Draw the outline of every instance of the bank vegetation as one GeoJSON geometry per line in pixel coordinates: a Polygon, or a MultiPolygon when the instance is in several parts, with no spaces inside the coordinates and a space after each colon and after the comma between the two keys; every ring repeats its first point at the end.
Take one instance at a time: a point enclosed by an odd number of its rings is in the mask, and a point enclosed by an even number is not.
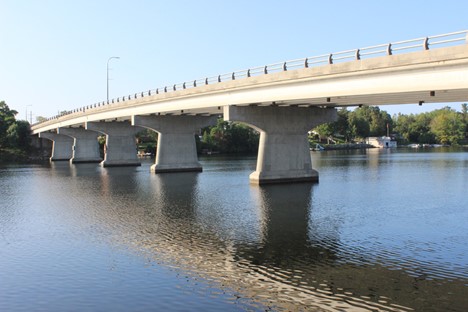
{"type": "MultiPolygon", "coordinates": [[[[370,106],[359,107],[352,110],[344,108],[338,109],[338,118],[335,122],[323,124],[312,129],[309,133],[309,141],[312,147],[317,143],[342,144],[346,146],[364,142],[366,137],[392,136],[401,145],[413,143],[422,144],[464,145],[468,144],[468,104],[461,104],[461,112],[448,107],[429,112],[416,114],[399,114],[392,116],[378,107],[370,106]]],[[[198,152],[206,154],[220,153],[225,154],[252,154],[258,151],[259,133],[253,129],[241,123],[229,122],[219,119],[216,125],[204,128],[195,136],[198,152]]],[[[34,154],[35,150],[31,146],[31,132],[29,122],[16,119],[17,111],[11,109],[4,101],[0,101],[0,162],[15,162],[27,160],[29,155],[34,154]]],[[[139,152],[149,155],[155,155],[157,144],[157,133],[149,130],[142,130],[137,136],[139,152]]],[[[104,145],[105,137],[99,137],[100,144],[104,145]]]]}

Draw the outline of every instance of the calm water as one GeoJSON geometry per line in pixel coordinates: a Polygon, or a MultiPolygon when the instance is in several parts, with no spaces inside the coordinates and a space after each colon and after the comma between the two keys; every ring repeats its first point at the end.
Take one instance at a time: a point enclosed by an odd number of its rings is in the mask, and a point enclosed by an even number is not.
{"type": "Polygon", "coordinates": [[[421,151],[376,149],[366,151],[312,152],[314,166],[320,173],[320,184],[275,185],[262,187],[249,185],[248,174],[255,169],[255,158],[203,158],[204,173],[154,174],[149,173],[150,160],[137,168],[101,168],[94,164],[72,165],[63,162],[42,166],[0,167],[0,311],[265,311],[468,311],[468,150],[449,151],[437,149],[421,151]]]}

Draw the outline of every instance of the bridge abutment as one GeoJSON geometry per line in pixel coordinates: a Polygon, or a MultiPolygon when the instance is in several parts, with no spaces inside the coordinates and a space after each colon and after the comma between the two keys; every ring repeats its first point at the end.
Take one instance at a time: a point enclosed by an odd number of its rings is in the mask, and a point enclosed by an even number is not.
{"type": "Polygon", "coordinates": [[[185,115],[179,116],[166,115],[162,116],[132,116],[132,125],[148,128],[159,133],[158,140],[155,164],[151,167],[151,171],[156,173],[175,172],[202,171],[202,166],[198,161],[195,138],[196,132],[203,127],[216,123],[217,116],[191,116],[185,115]]]}
{"type": "Polygon", "coordinates": [[[318,182],[318,172],[312,168],[312,164],[307,134],[309,130],[320,124],[334,121],[337,115],[336,110],[331,108],[304,107],[252,106],[224,106],[224,119],[228,121],[238,121],[251,126],[260,132],[260,139],[256,171],[250,175],[250,181],[254,184],[282,183],[291,182],[318,182]]]}
{"type": "Polygon", "coordinates": [[[104,159],[101,163],[101,166],[105,167],[120,166],[140,166],[141,163],[137,155],[137,149],[135,136],[138,131],[138,128],[132,126],[127,122],[86,122],[86,130],[90,130],[99,132],[105,134],[106,140],[104,151],[104,159]]]}
{"type": "Polygon", "coordinates": [[[72,158],[73,154],[73,145],[74,141],[71,137],[61,134],[54,133],[50,132],[42,132],[38,134],[40,138],[45,138],[50,140],[53,142],[52,147],[52,151],[50,161],[68,161],[72,158]]]}
{"type": "Polygon", "coordinates": [[[94,131],[89,131],[82,128],[58,128],[58,133],[71,137],[74,140],[72,153],[72,157],[70,160],[71,163],[88,163],[101,162],[102,158],[100,157],[99,146],[97,138],[98,137],[98,133],[94,131]]]}

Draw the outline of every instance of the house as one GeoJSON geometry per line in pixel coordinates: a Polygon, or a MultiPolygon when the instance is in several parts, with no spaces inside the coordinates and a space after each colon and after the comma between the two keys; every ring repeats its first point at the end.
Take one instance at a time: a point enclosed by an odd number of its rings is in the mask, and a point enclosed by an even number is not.
{"type": "Polygon", "coordinates": [[[383,136],[381,137],[370,137],[366,138],[366,143],[375,147],[382,148],[396,148],[397,146],[397,142],[391,139],[391,137],[383,136]]]}

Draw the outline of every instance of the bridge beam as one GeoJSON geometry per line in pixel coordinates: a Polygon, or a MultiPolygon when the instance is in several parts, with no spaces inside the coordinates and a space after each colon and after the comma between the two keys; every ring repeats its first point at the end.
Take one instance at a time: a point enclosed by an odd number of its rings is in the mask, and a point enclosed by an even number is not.
{"type": "Polygon", "coordinates": [[[87,163],[100,162],[103,160],[100,156],[99,148],[99,144],[97,138],[99,134],[97,132],[85,130],[84,128],[58,128],[57,131],[60,134],[65,135],[70,137],[74,140],[73,144],[72,157],[70,160],[71,163],[87,163]]]}
{"type": "Polygon", "coordinates": [[[319,124],[334,121],[337,115],[336,110],[331,108],[304,107],[250,106],[224,106],[224,119],[228,121],[238,121],[251,126],[260,132],[260,139],[256,171],[250,175],[250,181],[254,184],[301,182],[318,182],[318,172],[312,168],[312,164],[309,145],[307,136],[307,132],[319,124]]]}
{"type": "Polygon", "coordinates": [[[198,161],[195,138],[195,134],[202,128],[216,123],[217,116],[193,116],[183,115],[179,116],[166,115],[162,116],[132,116],[132,125],[148,128],[159,133],[158,140],[155,164],[151,167],[151,171],[156,173],[175,172],[202,171],[202,166],[198,161]]]}
{"type": "Polygon", "coordinates": [[[45,138],[50,140],[53,142],[52,147],[52,151],[50,161],[68,161],[72,158],[73,154],[73,144],[74,140],[70,137],[65,135],[55,133],[47,132],[42,132],[38,134],[40,138],[45,138]]]}
{"type": "Polygon", "coordinates": [[[86,130],[96,131],[102,133],[106,136],[106,141],[104,149],[104,159],[101,163],[101,166],[105,167],[120,166],[140,166],[141,163],[137,156],[137,149],[135,136],[139,129],[131,126],[129,122],[86,122],[85,126],[86,130]]]}

